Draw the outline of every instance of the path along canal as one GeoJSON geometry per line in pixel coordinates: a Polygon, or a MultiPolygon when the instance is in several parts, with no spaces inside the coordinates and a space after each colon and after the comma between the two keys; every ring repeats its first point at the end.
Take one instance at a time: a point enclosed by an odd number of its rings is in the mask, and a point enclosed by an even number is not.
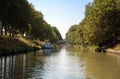
{"type": "Polygon", "coordinates": [[[50,49],[45,50],[41,50],[33,52],[30,52],[26,54],[21,54],[10,56],[6,56],[0,57],[0,79],[120,79],[120,55],[110,54],[102,53],[98,53],[82,51],[76,51],[75,49],[66,47],[65,46],[63,47],[58,49],[54,49],[50,50],[50,49]]]}

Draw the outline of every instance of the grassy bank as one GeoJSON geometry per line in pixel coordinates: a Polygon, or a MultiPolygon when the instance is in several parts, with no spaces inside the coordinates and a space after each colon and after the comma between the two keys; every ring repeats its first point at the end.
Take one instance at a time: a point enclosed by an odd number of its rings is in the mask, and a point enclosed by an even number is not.
{"type": "Polygon", "coordinates": [[[36,45],[37,41],[28,40],[23,38],[8,37],[0,37],[0,56],[3,55],[9,55],[13,54],[24,53],[30,51],[36,50],[41,48],[41,45],[40,47],[37,43],[36,45]]]}
{"type": "Polygon", "coordinates": [[[108,48],[107,51],[109,53],[120,54],[120,43],[118,44],[117,44],[112,48],[108,48]]]}
{"type": "Polygon", "coordinates": [[[94,50],[98,47],[96,46],[88,46],[76,45],[67,45],[67,46],[76,50],[83,51],[96,51],[94,50]]]}

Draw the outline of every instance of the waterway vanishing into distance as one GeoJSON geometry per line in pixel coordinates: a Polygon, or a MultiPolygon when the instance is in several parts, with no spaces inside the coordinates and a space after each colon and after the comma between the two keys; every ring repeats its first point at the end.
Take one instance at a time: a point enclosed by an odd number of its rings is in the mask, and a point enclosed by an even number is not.
{"type": "Polygon", "coordinates": [[[31,52],[25,54],[21,54],[10,56],[6,56],[0,57],[0,79],[120,79],[120,55],[113,54],[99,53],[83,51],[76,51],[75,49],[68,47],[63,46],[62,48],[42,50],[31,52]]]}

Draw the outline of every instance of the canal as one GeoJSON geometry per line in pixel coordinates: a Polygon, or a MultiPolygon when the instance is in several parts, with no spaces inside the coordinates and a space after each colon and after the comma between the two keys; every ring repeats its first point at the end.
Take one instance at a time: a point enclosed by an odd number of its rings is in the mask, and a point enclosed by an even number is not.
{"type": "Polygon", "coordinates": [[[6,56],[0,57],[0,79],[120,79],[120,55],[113,54],[99,53],[76,50],[72,48],[63,46],[62,48],[52,49],[53,50],[48,49],[46,50],[42,50],[31,52],[25,54],[21,54],[10,56],[6,56]]]}

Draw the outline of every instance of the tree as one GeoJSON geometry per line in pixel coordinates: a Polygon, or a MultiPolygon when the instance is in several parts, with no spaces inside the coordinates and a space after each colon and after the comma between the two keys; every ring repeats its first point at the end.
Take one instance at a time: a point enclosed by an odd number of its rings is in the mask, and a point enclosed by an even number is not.
{"type": "Polygon", "coordinates": [[[47,40],[45,39],[50,40],[53,42],[54,41],[50,39],[62,39],[62,38],[58,30],[57,29],[56,27],[53,32],[52,26],[45,21],[42,12],[35,10],[32,4],[29,4],[27,0],[0,0],[0,27],[1,25],[0,30],[2,36],[3,34],[3,27],[5,30],[5,35],[7,35],[9,33],[10,36],[14,36],[15,33],[19,33],[23,36],[25,33],[30,37],[34,39],[47,40]],[[50,37],[53,35],[53,38],[50,37]],[[53,33],[54,31],[55,33],[55,34],[53,33]]]}
{"type": "MultiPolygon", "coordinates": [[[[120,40],[120,26],[119,28],[120,24],[120,0],[94,0],[93,3],[88,3],[90,4],[86,5],[85,17],[80,23],[77,27],[81,27],[75,30],[71,31],[69,30],[66,36],[67,39],[71,41],[73,42],[71,43],[75,43],[75,39],[76,40],[82,41],[79,39],[78,38],[80,37],[81,38],[85,41],[81,43],[92,45],[101,45],[107,47],[113,46],[118,41],[120,40]],[[73,37],[71,36],[76,34],[77,35],[78,33],[78,36],[75,37],[74,35],[73,37]],[[82,31],[80,32],[76,32],[77,30],[82,31]],[[79,33],[80,34],[82,34],[82,36],[80,35],[79,37],[79,33]]],[[[71,29],[74,27],[72,26],[70,29],[71,29]]]]}
{"type": "Polygon", "coordinates": [[[50,41],[53,43],[57,43],[57,41],[62,40],[63,40],[59,31],[56,27],[51,27],[52,34],[51,35],[50,41]]]}

